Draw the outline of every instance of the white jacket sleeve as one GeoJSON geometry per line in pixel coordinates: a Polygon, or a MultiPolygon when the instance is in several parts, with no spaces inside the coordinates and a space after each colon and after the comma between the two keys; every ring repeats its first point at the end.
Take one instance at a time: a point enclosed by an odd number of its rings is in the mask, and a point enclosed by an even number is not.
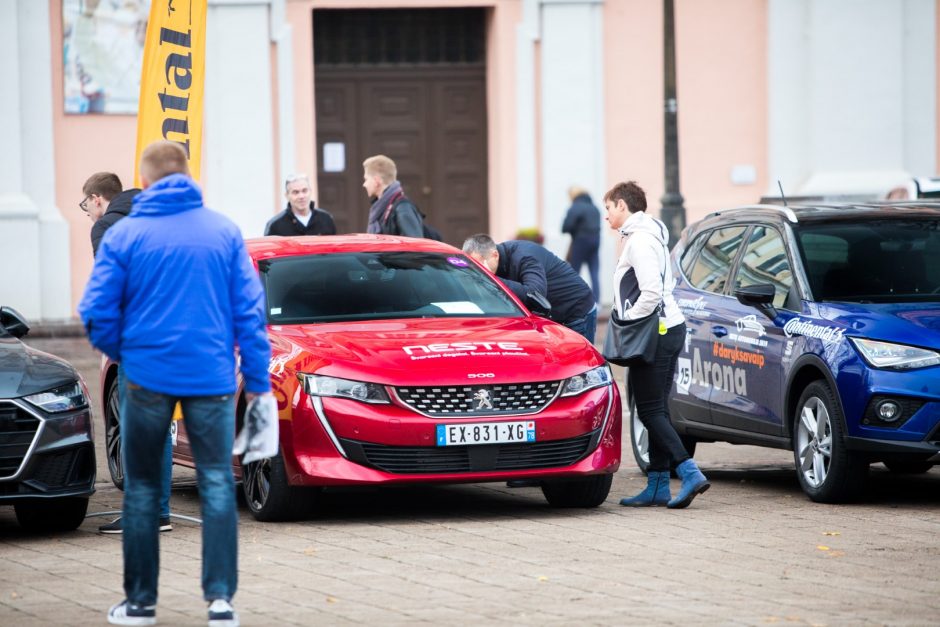
{"type": "Polygon", "coordinates": [[[663,276],[665,251],[663,245],[651,237],[644,234],[636,233],[630,238],[625,251],[629,265],[633,268],[640,291],[640,295],[634,305],[624,313],[625,320],[633,320],[648,316],[656,310],[663,298],[663,291],[664,285],[663,276]]]}

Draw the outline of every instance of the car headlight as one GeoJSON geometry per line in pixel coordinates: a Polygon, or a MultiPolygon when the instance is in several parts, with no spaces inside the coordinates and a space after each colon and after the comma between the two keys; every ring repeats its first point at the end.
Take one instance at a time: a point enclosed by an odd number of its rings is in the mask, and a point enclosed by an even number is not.
{"type": "Polygon", "coordinates": [[[927,367],[940,364],[940,353],[930,350],[905,345],[852,337],[850,340],[867,363],[876,368],[904,370],[927,367]]]}
{"type": "Polygon", "coordinates": [[[303,381],[305,392],[309,395],[314,396],[346,398],[368,403],[383,404],[389,404],[390,400],[383,386],[378,384],[344,379],[326,376],[299,373],[298,377],[303,381]]]}
{"type": "Polygon", "coordinates": [[[561,397],[572,396],[580,394],[588,390],[607,385],[613,380],[609,366],[605,364],[581,374],[566,379],[563,383],[561,397]]]}
{"type": "Polygon", "coordinates": [[[49,413],[59,413],[79,409],[87,406],[87,399],[82,387],[78,381],[43,392],[23,397],[27,402],[49,413]]]}

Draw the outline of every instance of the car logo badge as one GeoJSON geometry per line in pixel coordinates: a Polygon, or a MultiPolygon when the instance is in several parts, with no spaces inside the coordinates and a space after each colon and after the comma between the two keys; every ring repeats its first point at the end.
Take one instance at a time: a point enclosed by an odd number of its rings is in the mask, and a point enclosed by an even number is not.
{"type": "Polygon", "coordinates": [[[492,410],[493,408],[489,391],[485,389],[480,389],[474,393],[473,399],[476,403],[474,410],[478,411],[486,409],[492,410]]]}

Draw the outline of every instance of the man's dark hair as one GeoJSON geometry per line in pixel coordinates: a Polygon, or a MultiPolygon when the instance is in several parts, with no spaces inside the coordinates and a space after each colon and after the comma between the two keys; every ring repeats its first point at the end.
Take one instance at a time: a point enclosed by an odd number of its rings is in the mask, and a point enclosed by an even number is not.
{"type": "Polygon", "coordinates": [[[624,201],[630,213],[634,213],[647,210],[647,204],[645,191],[633,180],[628,182],[621,182],[617,184],[606,193],[604,197],[604,203],[610,201],[616,204],[619,199],[624,201]]]}
{"type": "Polygon", "coordinates": [[[100,196],[109,202],[117,195],[123,191],[122,183],[116,174],[109,172],[100,172],[94,174],[86,180],[83,186],[82,191],[85,196],[96,195],[100,196]]]}

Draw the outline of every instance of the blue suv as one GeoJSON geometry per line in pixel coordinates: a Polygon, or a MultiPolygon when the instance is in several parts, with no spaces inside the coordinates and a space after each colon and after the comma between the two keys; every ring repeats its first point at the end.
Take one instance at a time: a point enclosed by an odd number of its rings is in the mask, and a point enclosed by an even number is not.
{"type": "MultiPolygon", "coordinates": [[[[843,502],[861,496],[870,464],[881,461],[894,472],[920,473],[940,462],[940,204],[920,203],[885,205],[752,206],[713,213],[685,230],[672,255],[677,281],[675,296],[687,319],[688,333],[678,364],[669,406],[672,421],[691,453],[697,442],[721,441],[793,450],[799,484],[814,502],[843,502]]],[[[647,434],[632,412],[632,448],[642,470],[648,464],[647,434]]]]}

